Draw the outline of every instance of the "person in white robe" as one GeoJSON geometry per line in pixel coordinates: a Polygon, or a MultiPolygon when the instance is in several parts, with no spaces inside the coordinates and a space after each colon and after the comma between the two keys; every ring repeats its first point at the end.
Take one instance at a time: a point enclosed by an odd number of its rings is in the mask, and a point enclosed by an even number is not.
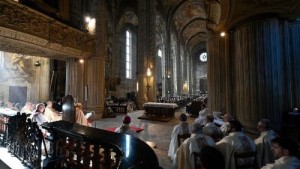
{"type": "Polygon", "coordinates": [[[217,148],[218,148],[223,155],[225,159],[225,168],[228,169],[236,169],[234,155],[235,152],[239,153],[250,152],[255,152],[256,150],[256,146],[253,140],[242,132],[242,125],[239,121],[235,120],[229,120],[230,127],[230,131],[229,135],[224,137],[223,139],[216,143],[217,148]]]}
{"type": "Polygon", "coordinates": [[[220,128],[223,134],[223,136],[227,136],[229,133],[229,131],[230,125],[228,121],[234,118],[233,117],[231,114],[227,113],[225,113],[223,117],[223,120],[224,122],[220,128]]]}
{"type": "Polygon", "coordinates": [[[202,130],[202,126],[198,123],[193,123],[191,126],[191,133],[192,131],[191,137],[185,140],[180,146],[177,150],[174,159],[173,164],[173,168],[178,169],[193,169],[195,168],[195,164],[193,152],[200,152],[202,148],[203,147],[207,145],[211,146],[215,146],[214,140],[210,137],[203,134],[202,130]]]}
{"type": "Polygon", "coordinates": [[[206,123],[204,127],[203,128],[203,133],[207,135],[212,137],[214,140],[215,141],[219,141],[222,137],[222,132],[219,127],[217,127],[214,123],[214,119],[213,115],[207,115],[206,118],[206,123]]]}
{"type": "Polygon", "coordinates": [[[139,136],[137,132],[131,129],[130,128],[131,118],[130,116],[124,116],[123,121],[123,122],[122,126],[119,127],[115,129],[115,132],[125,134],[130,135],[134,137],[139,138],[139,136]]]}
{"type": "Polygon", "coordinates": [[[75,106],[76,113],[75,116],[75,122],[81,125],[87,126],[91,126],[91,125],[88,121],[83,112],[82,108],[82,104],[80,103],[76,103],[75,106]]]}
{"type": "Polygon", "coordinates": [[[270,120],[266,119],[261,119],[258,123],[257,128],[260,133],[260,136],[256,139],[254,140],[257,148],[257,160],[258,166],[259,168],[267,164],[268,163],[274,163],[275,158],[271,149],[271,140],[277,137],[277,135],[272,128],[270,120]]]}
{"type": "Polygon", "coordinates": [[[32,120],[32,122],[37,122],[38,127],[39,126],[44,123],[47,122],[48,122],[44,115],[43,114],[43,113],[45,109],[45,105],[43,103],[39,103],[38,105],[37,103],[36,110],[33,111],[30,117],[32,120]]]}
{"type": "Polygon", "coordinates": [[[278,137],[272,140],[272,150],[274,154],[274,156],[278,159],[273,163],[267,164],[267,165],[262,167],[261,169],[299,169],[300,167],[300,161],[298,157],[297,158],[298,150],[297,152],[298,147],[296,143],[287,138],[280,138],[278,137]]]}
{"type": "Polygon", "coordinates": [[[178,142],[177,137],[178,135],[189,134],[189,124],[185,121],[187,121],[187,117],[185,113],[181,113],[183,114],[180,114],[179,119],[180,120],[179,124],[175,125],[172,132],[171,137],[171,139],[168,152],[168,155],[173,161],[174,157],[174,156],[178,147],[178,142]]]}
{"type": "Polygon", "coordinates": [[[26,102],[25,106],[21,109],[20,113],[23,114],[21,113],[31,114],[32,110],[33,112],[32,103],[30,102],[26,102]]]}
{"type": "Polygon", "coordinates": [[[206,123],[206,114],[207,116],[209,112],[207,107],[203,102],[201,105],[201,111],[200,111],[198,116],[195,120],[195,122],[201,124],[203,127],[206,123]]]}
{"type": "Polygon", "coordinates": [[[59,112],[58,112],[52,107],[53,105],[52,101],[48,101],[47,103],[47,107],[45,109],[44,115],[47,119],[50,122],[62,120],[62,117],[59,112]]]}

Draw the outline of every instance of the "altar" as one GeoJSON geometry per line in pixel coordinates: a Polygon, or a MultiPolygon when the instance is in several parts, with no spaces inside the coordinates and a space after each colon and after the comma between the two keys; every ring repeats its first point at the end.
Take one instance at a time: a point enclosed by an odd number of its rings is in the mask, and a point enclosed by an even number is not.
{"type": "Polygon", "coordinates": [[[149,116],[164,117],[173,117],[175,113],[175,109],[179,106],[177,104],[173,103],[163,103],[151,102],[147,102],[146,104],[145,102],[143,106],[145,110],[145,115],[149,116]]]}

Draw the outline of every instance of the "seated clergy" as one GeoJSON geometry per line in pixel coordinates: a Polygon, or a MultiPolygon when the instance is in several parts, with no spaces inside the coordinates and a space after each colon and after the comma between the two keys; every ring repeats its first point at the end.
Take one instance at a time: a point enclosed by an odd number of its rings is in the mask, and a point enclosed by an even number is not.
{"type": "Polygon", "coordinates": [[[36,108],[32,113],[30,117],[32,120],[32,122],[37,122],[38,127],[39,126],[45,122],[48,122],[44,115],[43,114],[43,113],[45,109],[45,105],[42,103],[38,103],[40,104],[37,104],[36,108]]]}
{"type": "Polygon", "coordinates": [[[219,127],[216,126],[213,121],[214,121],[214,119],[213,115],[207,115],[206,118],[206,123],[204,127],[203,128],[203,133],[207,135],[212,137],[215,141],[219,141],[220,138],[222,138],[222,132],[219,127]]]}
{"type": "Polygon", "coordinates": [[[177,137],[178,133],[179,135],[188,134],[189,134],[189,124],[185,121],[187,121],[187,117],[186,114],[182,113],[181,115],[180,113],[179,120],[180,120],[179,124],[175,125],[172,132],[171,137],[171,139],[168,152],[168,156],[173,160],[174,154],[175,154],[178,147],[177,137]]]}
{"type": "Polygon", "coordinates": [[[275,158],[271,149],[271,140],[277,137],[277,135],[272,129],[270,120],[266,119],[261,119],[258,123],[257,128],[259,132],[260,130],[260,136],[256,139],[254,140],[257,148],[257,158],[258,166],[261,167],[267,164],[268,163],[273,163],[275,159],[275,158]]]}
{"type": "Polygon", "coordinates": [[[23,114],[21,113],[31,114],[32,110],[33,112],[33,106],[32,108],[33,104],[30,102],[26,102],[25,106],[21,109],[20,113],[23,114]]]}
{"type": "Polygon", "coordinates": [[[123,122],[122,126],[115,129],[115,132],[125,134],[130,135],[134,137],[139,138],[139,136],[137,132],[131,129],[130,128],[129,124],[131,123],[131,117],[129,116],[124,116],[123,121],[123,122]]]}
{"type": "Polygon", "coordinates": [[[87,126],[91,126],[91,125],[88,121],[83,112],[82,108],[82,104],[80,103],[76,103],[75,106],[75,111],[76,109],[75,116],[75,122],[81,125],[87,126]]]}
{"type": "Polygon", "coordinates": [[[225,168],[228,169],[234,169],[236,168],[235,163],[234,153],[254,152],[256,151],[256,146],[253,140],[242,132],[242,125],[239,121],[235,120],[230,120],[228,121],[230,125],[229,135],[224,137],[223,139],[216,143],[217,148],[218,148],[223,155],[225,159],[225,168]]]}
{"type": "Polygon", "coordinates": [[[223,119],[224,123],[223,124],[220,128],[222,132],[223,136],[227,136],[229,133],[230,125],[228,121],[234,118],[233,117],[231,114],[227,113],[225,115],[224,113],[223,119]]]}
{"type": "Polygon", "coordinates": [[[202,130],[202,126],[198,123],[193,123],[191,126],[191,133],[192,131],[191,137],[187,139],[182,143],[178,149],[174,158],[173,165],[174,169],[193,169],[195,168],[195,164],[193,152],[200,152],[203,147],[207,145],[211,146],[215,146],[214,140],[210,137],[203,134],[202,130]]]}
{"type": "Polygon", "coordinates": [[[49,122],[58,121],[62,119],[62,116],[52,107],[53,105],[52,101],[48,101],[47,103],[47,107],[45,109],[44,115],[47,119],[49,122]]]}
{"type": "Polygon", "coordinates": [[[276,163],[268,164],[267,165],[262,167],[261,169],[299,169],[300,167],[300,161],[298,157],[297,158],[298,150],[297,152],[298,147],[296,143],[287,138],[281,138],[277,137],[271,141],[272,143],[272,150],[274,154],[274,156],[278,159],[274,161],[276,163]]]}
{"type": "Polygon", "coordinates": [[[206,119],[206,115],[209,113],[208,110],[207,106],[203,103],[201,105],[201,112],[200,110],[199,115],[195,120],[195,122],[201,124],[203,126],[205,125],[206,121],[205,121],[206,119]]]}

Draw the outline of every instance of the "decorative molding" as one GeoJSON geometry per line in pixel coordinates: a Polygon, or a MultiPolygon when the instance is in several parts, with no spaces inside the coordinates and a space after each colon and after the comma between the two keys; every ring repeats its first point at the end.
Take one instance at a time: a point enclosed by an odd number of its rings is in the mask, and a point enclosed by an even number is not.
{"type": "MultiPolygon", "coordinates": [[[[39,12],[34,10],[15,2],[11,1],[0,1],[0,36],[5,38],[24,42],[29,44],[26,46],[33,46],[32,44],[40,46],[45,53],[52,54],[47,50],[55,50],[68,57],[87,57],[91,55],[93,50],[94,44],[93,37],[86,32],[81,31],[59,22],[39,12]],[[85,55],[81,54],[85,53],[85,55]]],[[[27,53],[26,51],[23,52],[27,53]]]]}

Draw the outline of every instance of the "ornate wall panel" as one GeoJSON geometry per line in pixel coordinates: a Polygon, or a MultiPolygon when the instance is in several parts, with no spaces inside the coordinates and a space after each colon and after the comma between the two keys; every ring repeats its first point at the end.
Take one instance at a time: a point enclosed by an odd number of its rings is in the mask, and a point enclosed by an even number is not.
{"type": "MultiPolygon", "coordinates": [[[[29,53],[30,50],[34,50],[36,48],[40,48],[43,52],[38,55],[43,55],[46,53],[48,57],[57,55],[71,57],[89,57],[92,53],[93,43],[93,39],[87,33],[73,28],[67,25],[57,21],[41,13],[31,9],[16,2],[8,0],[0,1],[0,36],[8,40],[14,40],[15,46],[21,45],[25,47],[23,53],[29,53]],[[28,51],[25,49],[28,48],[28,51]]],[[[10,50],[7,48],[1,48],[0,50],[10,50]]]]}

